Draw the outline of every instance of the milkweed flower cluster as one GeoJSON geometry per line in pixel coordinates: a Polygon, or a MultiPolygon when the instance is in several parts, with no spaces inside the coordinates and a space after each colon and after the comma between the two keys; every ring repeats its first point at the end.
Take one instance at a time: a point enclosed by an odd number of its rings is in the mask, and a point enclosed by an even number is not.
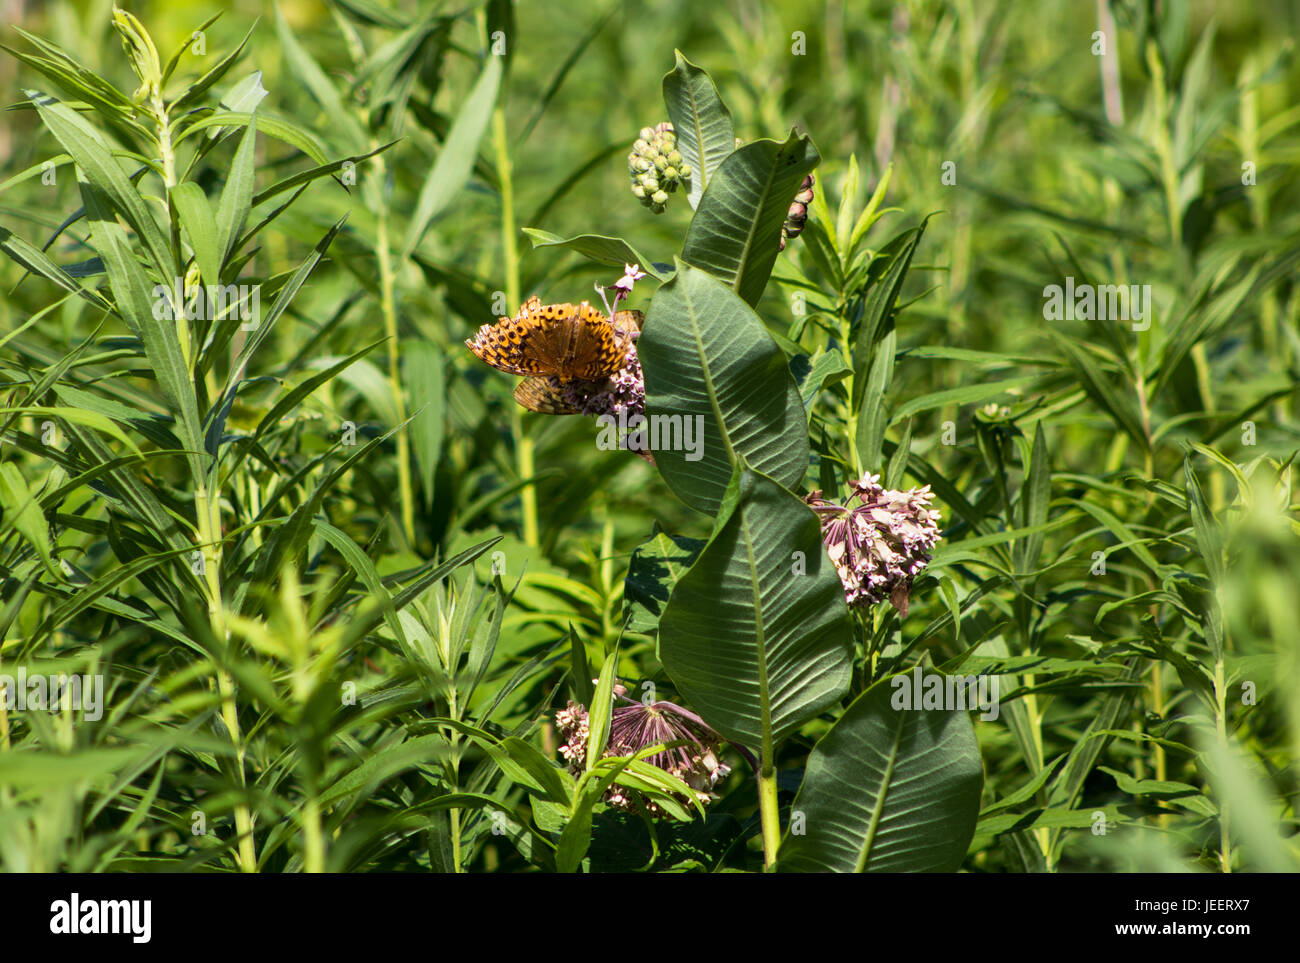
{"type": "Polygon", "coordinates": [[[644,376],[635,343],[640,332],[632,331],[624,334],[630,340],[620,369],[603,381],[594,384],[585,382],[565,382],[552,376],[551,380],[558,390],[564,402],[585,415],[598,416],[607,415],[616,419],[622,416],[627,420],[645,413],[645,389],[644,376]]]}
{"type": "Polygon", "coordinates": [[[678,150],[675,132],[670,122],[663,122],[653,127],[642,128],[632,151],[628,157],[628,169],[632,192],[642,204],[657,214],[665,212],[669,194],[690,179],[691,169],[678,150]]]}
{"type": "MultiPolygon", "coordinates": [[[[628,341],[622,366],[605,380],[594,385],[582,382],[563,382],[553,379],[565,402],[585,415],[630,418],[634,415],[645,415],[645,391],[644,378],[635,343],[641,332],[631,325],[625,329],[617,329],[617,336],[628,341]]],[[[625,264],[624,275],[610,286],[595,285],[610,315],[611,323],[617,323],[619,303],[630,296],[637,281],[647,276],[637,264],[625,264]],[[609,302],[607,294],[611,290],[614,294],[613,304],[609,302]]]]}
{"type": "MultiPolygon", "coordinates": [[[[565,403],[582,414],[597,417],[608,416],[624,426],[645,415],[645,381],[636,346],[640,331],[630,325],[627,329],[618,331],[618,337],[627,339],[628,343],[621,367],[602,382],[594,384],[582,382],[562,382],[552,377],[552,383],[565,403]]],[[[619,303],[629,297],[637,281],[647,276],[636,264],[625,264],[624,276],[607,288],[597,284],[596,288],[610,313],[612,323],[617,319],[619,303]],[[612,306],[607,298],[607,291],[614,291],[612,306]]],[[[651,452],[634,448],[625,433],[619,443],[653,464],[651,452]]]]}
{"type": "MultiPolygon", "coordinates": [[[[615,685],[614,692],[617,705],[613,708],[608,739],[603,756],[630,756],[655,744],[679,742],[685,743],[647,757],[644,761],[678,778],[690,786],[699,802],[704,805],[716,798],[711,791],[731,770],[719,760],[723,739],[696,714],[671,702],[659,701],[647,704],[626,698],[624,685],[615,685]]],[[[589,735],[588,711],[582,704],[570,700],[564,708],[556,713],[556,724],[564,740],[559,750],[570,772],[578,776],[584,771],[589,735]]],[[[614,783],[606,792],[605,801],[616,808],[634,812],[640,804],[653,815],[662,815],[660,808],[651,802],[635,800],[624,787],[614,783]]]]}
{"type": "Polygon", "coordinates": [[[825,548],[839,575],[845,591],[846,601],[852,607],[866,607],[888,599],[901,614],[906,616],[912,580],[931,560],[931,551],[941,536],[937,523],[941,513],[928,507],[934,496],[929,486],[903,491],[884,489],[878,475],[867,474],[854,482],[846,505],[825,500],[819,489],[804,497],[820,519],[825,548]]]}

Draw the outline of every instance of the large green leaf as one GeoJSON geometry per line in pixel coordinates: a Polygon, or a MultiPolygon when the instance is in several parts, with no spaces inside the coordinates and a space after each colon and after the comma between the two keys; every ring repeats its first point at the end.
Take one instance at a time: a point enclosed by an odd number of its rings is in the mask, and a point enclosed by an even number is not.
{"type": "Polygon", "coordinates": [[[624,588],[625,626],[628,631],[652,634],[657,630],[659,617],[677,580],[694,562],[706,542],[659,531],[654,537],[636,547],[630,559],[624,588]]]}
{"type": "Polygon", "coordinates": [[[685,59],[679,51],[675,51],[675,68],[663,77],[662,85],[665,104],[676,135],[678,150],[692,171],[686,196],[693,210],[698,207],[706,185],[727,157],[735,151],[735,137],[731,114],[721,99],[712,80],[706,71],[685,59]]]}
{"type": "Polygon", "coordinates": [[[648,415],[681,418],[684,424],[703,425],[703,439],[694,451],[665,447],[655,451],[657,465],[668,486],[689,505],[711,515],[716,512],[732,475],[736,457],[742,455],[749,465],[790,488],[799,484],[809,461],[806,420],[798,390],[785,357],[757,316],[742,300],[707,273],[679,263],[678,273],[655,294],[637,347],[645,371],[648,415]]]}
{"type": "Polygon", "coordinates": [[[568,238],[536,228],[525,228],[524,232],[532,239],[534,247],[556,246],[572,250],[600,263],[616,266],[635,264],[656,280],[663,280],[665,275],[629,243],[620,238],[586,234],[568,238]]]}
{"type": "Polygon", "coordinates": [[[744,466],[728,489],[715,532],[693,567],[678,579],[659,621],[659,654],[664,667],[689,704],[716,730],[739,743],[763,747],[768,759],[775,744],[840,699],[849,685],[853,654],[853,634],[840,580],[823,549],[819,522],[812,510],[770,478],[744,466]]]}
{"type": "MultiPolygon", "coordinates": [[[[780,848],[778,867],[781,871],[900,872],[955,872],[976,829],[982,783],[982,764],[972,723],[964,711],[894,709],[895,685],[888,679],[876,683],[859,697],[814,748],[808,760],[803,783],[792,806],[792,817],[801,820],[803,833],[787,833],[780,848]]],[[[902,675],[903,684],[912,686],[912,678],[902,675]]]]}
{"type": "Polygon", "coordinates": [[[765,287],[779,251],[781,229],[792,201],[804,177],[816,167],[821,158],[809,138],[792,133],[784,143],[766,139],[746,145],[729,156],[710,181],[688,230],[681,256],[683,261],[707,271],[728,285],[748,303],[755,306],[765,287]]]}

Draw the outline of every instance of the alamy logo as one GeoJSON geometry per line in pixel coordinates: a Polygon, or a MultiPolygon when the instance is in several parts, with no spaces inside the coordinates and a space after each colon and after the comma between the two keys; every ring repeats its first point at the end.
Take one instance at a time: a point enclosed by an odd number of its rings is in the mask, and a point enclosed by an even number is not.
{"type": "Polygon", "coordinates": [[[691,416],[655,414],[648,417],[638,414],[628,416],[626,407],[615,417],[611,415],[599,415],[596,420],[600,427],[596,445],[602,450],[661,451],[669,450],[686,452],[685,461],[699,461],[702,457],[704,434],[704,415],[691,416]]]}
{"type": "Polygon", "coordinates": [[[223,285],[186,285],[178,277],[171,286],[156,284],[153,289],[153,317],[158,320],[176,320],[176,315],[183,312],[184,320],[239,320],[248,325],[254,325],[260,318],[260,285],[233,284],[223,285]]]}
{"type": "Polygon", "coordinates": [[[1044,318],[1051,321],[1070,320],[1115,320],[1131,322],[1133,331],[1146,331],[1151,325],[1151,285],[1075,285],[1073,276],[1067,276],[1064,286],[1053,284],[1044,287],[1044,318]]]}
{"type": "Polygon", "coordinates": [[[81,900],[78,893],[73,892],[68,900],[56,900],[51,905],[50,933],[64,935],[91,934],[131,934],[134,943],[148,943],[151,938],[151,900],[81,900]]]}
{"type": "Polygon", "coordinates": [[[999,713],[999,677],[986,675],[970,676],[935,673],[923,674],[918,665],[912,672],[896,675],[889,681],[894,690],[890,705],[897,710],[934,710],[963,711],[977,708],[981,710],[980,719],[987,721],[997,720],[999,713]]]}
{"type": "Polygon", "coordinates": [[[45,710],[66,710],[81,711],[87,721],[98,721],[103,715],[103,692],[104,680],[102,675],[75,675],[57,674],[29,676],[25,667],[19,667],[16,675],[0,674],[0,700],[8,711],[45,710]]]}

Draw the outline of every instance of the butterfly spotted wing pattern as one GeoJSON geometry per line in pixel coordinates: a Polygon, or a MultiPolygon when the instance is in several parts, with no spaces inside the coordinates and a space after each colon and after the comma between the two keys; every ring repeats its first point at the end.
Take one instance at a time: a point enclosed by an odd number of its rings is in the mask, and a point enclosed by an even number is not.
{"type": "MultiPolygon", "coordinates": [[[[465,342],[471,351],[485,363],[508,373],[525,376],[553,376],[565,381],[595,381],[608,377],[620,368],[626,354],[628,339],[601,311],[587,303],[542,305],[536,295],[528,299],[515,317],[481,327],[475,339],[465,342]]],[[[619,312],[620,316],[635,312],[619,312]]]]}
{"type": "Polygon", "coordinates": [[[517,403],[526,409],[538,413],[559,415],[576,414],[580,411],[565,400],[562,388],[549,378],[541,377],[526,377],[516,386],[513,395],[517,403]]]}

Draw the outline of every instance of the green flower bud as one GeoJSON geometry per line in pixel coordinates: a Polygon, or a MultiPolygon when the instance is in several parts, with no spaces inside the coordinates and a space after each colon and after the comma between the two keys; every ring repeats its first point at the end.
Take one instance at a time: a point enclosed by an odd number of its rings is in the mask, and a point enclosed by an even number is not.
{"type": "Polygon", "coordinates": [[[634,196],[655,213],[662,213],[669,194],[674,193],[679,185],[689,179],[690,171],[677,147],[677,138],[671,122],[665,122],[642,128],[629,156],[629,174],[634,196]]]}

